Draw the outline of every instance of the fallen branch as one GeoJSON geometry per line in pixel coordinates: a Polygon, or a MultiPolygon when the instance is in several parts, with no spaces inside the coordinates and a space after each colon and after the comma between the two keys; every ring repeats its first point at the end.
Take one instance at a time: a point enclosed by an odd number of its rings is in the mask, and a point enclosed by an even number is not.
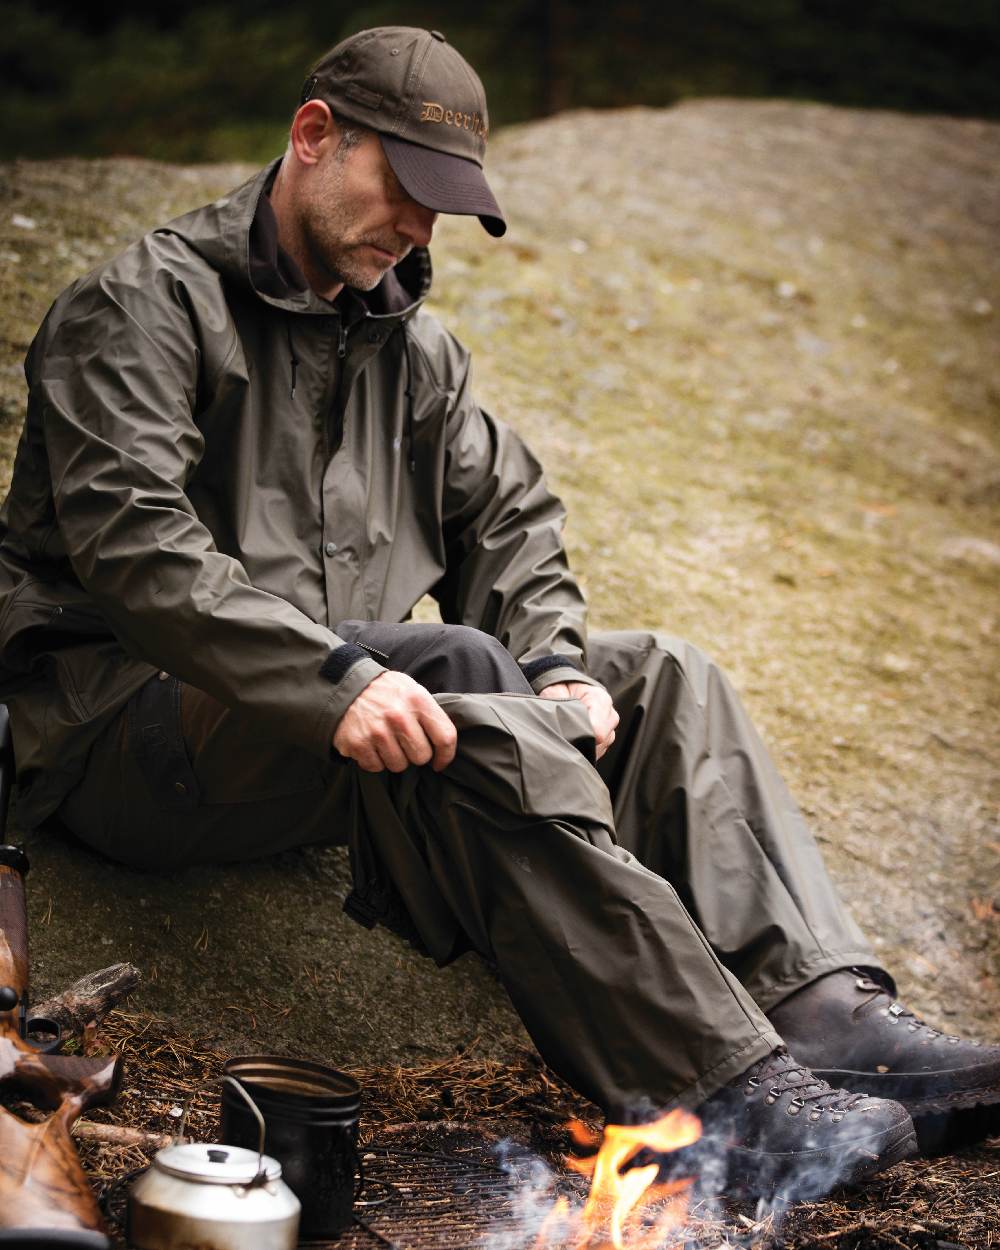
{"type": "Polygon", "coordinates": [[[77,1138],[119,1146],[137,1146],[145,1149],[158,1150],[169,1146],[173,1140],[172,1135],[123,1126],[80,1120],[72,1128],[72,1135],[77,1138]]]}
{"type": "Polygon", "coordinates": [[[837,1238],[845,1237],[859,1232],[874,1231],[874,1226],[866,1220],[861,1221],[820,1234],[806,1234],[804,1243],[806,1247],[813,1245],[819,1245],[837,1238]]]}
{"type": "Polygon", "coordinates": [[[33,1006],[31,1015],[56,1021],[66,1035],[81,1033],[89,1022],[103,1018],[119,1001],[136,989],[141,980],[141,974],[135,966],[129,963],[119,963],[87,975],[51,999],[33,1006]]]}

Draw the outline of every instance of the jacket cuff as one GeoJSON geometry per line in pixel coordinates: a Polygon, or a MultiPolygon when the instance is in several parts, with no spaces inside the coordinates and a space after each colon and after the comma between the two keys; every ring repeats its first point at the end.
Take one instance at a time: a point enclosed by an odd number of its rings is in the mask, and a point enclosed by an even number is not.
{"type": "Polygon", "coordinates": [[[355,644],[346,643],[333,648],[319,669],[320,675],[332,684],[332,694],[327,705],[322,727],[327,754],[332,750],[332,738],[342,717],[355,698],[374,680],[388,670],[371,658],[370,654],[355,644]]]}
{"type": "Polygon", "coordinates": [[[350,643],[344,643],[331,650],[320,669],[320,675],[330,682],[335,685],[339,684],[353,666],[359,661],[370,657],[370,653],[356,644],[350,643]]]}
{"type": "Polygon", "coordinates": [[[565,682],[578,682],[583,684],[600,685],[598,682],[584,673],[578,661],[569,656],[552,654],[519,665],[536,694],[548,686],[565,682]]]}

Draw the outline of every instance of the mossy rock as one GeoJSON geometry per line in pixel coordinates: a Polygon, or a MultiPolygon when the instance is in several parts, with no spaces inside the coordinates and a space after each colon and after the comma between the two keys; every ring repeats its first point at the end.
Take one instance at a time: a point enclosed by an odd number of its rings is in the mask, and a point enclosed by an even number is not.
{"type": "MultiPolygon", "coordinates": [[[[783,103],[716,100],[657,110],[570,114],[500,133],[491,143],[490,174],[512,225],[504,241],[489,240],[474,221],[443,219],[438,228],[434,306],[474,352],[479,399],[526,434],[570,508],[569,546],[599,627],[653,626],[694,639],[731,671],[823,844],[834,876],[910,1000],[943,1026],[988,1037],[1000,1006],[1000,854],[996,653],[1000,455],[998,439],[1000,276],[1000,125],[783,103]]],[[[244,866],[159,877],[110,866],[63,839],[31,835],[34,980],[41,993],[101,964],[131,957],[147,974],[140,1004],[237,1047],[293,1049],[342,1061],[375,1063],[444,1053],[471,1042],[500,1055],[526,1040],[490,973],[470,956],[443,973],[384,933],[363,932],[339,913],[348,875],[341,851],[311,851],[244,866]]],[[[253,171],[237,166],[182,167],[125,160],[16,163],[2,168],[0,402],[7,473],[23,412],[22,356],[48,303],[64,284],[148,228],[229,188],[253,171]]]]}

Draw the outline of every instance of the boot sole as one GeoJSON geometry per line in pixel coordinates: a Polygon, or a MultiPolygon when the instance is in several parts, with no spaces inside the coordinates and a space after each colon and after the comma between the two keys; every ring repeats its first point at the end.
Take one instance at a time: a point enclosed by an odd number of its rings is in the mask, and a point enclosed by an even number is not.
{"type": "Polygon", "coordinates": [[[987,1105],[941,1113],[928,1113],[912,1112],[920,1153],[926,1156],[940,1155],[977,1144],[987,1138],[1000,1135],[1000,1107],[987,1105]]]}
{"type": "Polygon", "coordinates": [[[796,1202],[818,1199],[839,1186],[855,1184],[918,1153],[917,1134],[911,1120],[904,1120],[898,1125],[866,1138],[849,1140],[835,1147],[778,1153],[746,1150],[737,1146],[730,1149],[727,1191],[734,1196],[796,1202]]]}

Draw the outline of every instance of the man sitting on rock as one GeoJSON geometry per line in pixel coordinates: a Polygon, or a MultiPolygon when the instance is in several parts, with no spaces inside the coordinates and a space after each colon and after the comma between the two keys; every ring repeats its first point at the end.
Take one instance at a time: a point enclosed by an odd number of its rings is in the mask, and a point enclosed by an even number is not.
{"type": "Polygon", "coordinates": [[[711,1140],[726,1142],[731,1187],[813,1194],[883,1168],[915,1149],[913,1118],[1000,1101],[1000,1051],[939,1034],[893,1001],[894,985],[838,899],[810,834],[724,674],[692,644],[641,631],[592,635],[560,539],[564,512],[520,438],[474,403],[465,351],[422,306],[431,282],[428,247],[438,212],[476,215],[493,237],[507,228],[482,171],[489,128],[485,96],[475,72],[438,32],[386,27],[353,36],[324,56],[306,82],[285,154],[228,196],[155,230],[57,298],[28,354],[29,409],[3,519],[2,683],[14,730],[22,824],[57,816],[86,843],[127,864],[162,867],[253,857],[311,842],[347,843],[354,877],[346,910],[363,924],[388,923],[443,965],[471,947],[493,963],[545,1061],[616,1119],[680,1105],[700,1112],[711,1140]],[[406,623],[415,603],[432,593],[445,625],[406,623]]]}

